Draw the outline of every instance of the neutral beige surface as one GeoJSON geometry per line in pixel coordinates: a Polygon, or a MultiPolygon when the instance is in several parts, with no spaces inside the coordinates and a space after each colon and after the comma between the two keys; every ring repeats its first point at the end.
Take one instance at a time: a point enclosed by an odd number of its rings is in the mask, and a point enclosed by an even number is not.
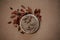
{"type": "Polygon", "coordinates": [[[59,27],[60,23],[60,19],[59,21],[60,18],[59,15],[60,17],[59,13],[60,15],[59,11],[59,7],[60,3],[59,0],[0,0],[0,40],[59,40],[60,32],[59,34],[60,30],[59,31],[60,25],[59,27]],[[34,10],[36,8],[40,8],[41,9],[41,13],[42,19],[40,28],[37,33],[33,34],[29,35],[31,34],[24,34],[24,35],[18,32],[17,29],[18,28],[13,27],[12,23],[11,25],[10,25],[6,23],[10,20],[9,16],[10,18],[10,13],[12,12],[9,8],[11,5],[14,9],[15,10],[18,8],[22,8],[20,7],[22,3],[24,5],[27,7],[28,6],[32,8],[34,10]]]}

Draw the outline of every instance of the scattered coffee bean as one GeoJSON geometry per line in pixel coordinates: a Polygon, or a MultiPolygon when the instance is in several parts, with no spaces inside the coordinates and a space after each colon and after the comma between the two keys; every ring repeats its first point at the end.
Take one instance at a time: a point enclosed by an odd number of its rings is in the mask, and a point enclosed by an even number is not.
{"type": "Polygon", "coordinates": [[[11,24],[13,22],[9,21],[8,24],[11,24]]]}
{"type": "Polygon", "coordinates": [[[18,27],[18,31],[22,30],[21,29],[19,25],[18,27]]]}
{"type": "Polygon", "coordinates": [[[11,10],[14,10],[12,9],[14,8],[10,7],[11,10]]]}
{"type": "Polygon", "coordinates": [[[22,8],[26,9],[24,5],[21,5],[22,8]]]}
{"type": "Polygon", "coordinates": [[[26,33],[22,31],[21,33],[23,34],[26,33]]]}
{"type": "Polygon", "coordinates": [[[17,16],[13,15],[15,16],[11,16],[10,18],[15,18],[17,16]]]}

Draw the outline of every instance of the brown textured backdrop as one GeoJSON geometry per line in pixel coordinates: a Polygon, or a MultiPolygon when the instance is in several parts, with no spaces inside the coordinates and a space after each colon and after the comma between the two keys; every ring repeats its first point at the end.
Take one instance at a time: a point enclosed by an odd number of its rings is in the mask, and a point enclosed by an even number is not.
{"type": "Polygon", "coordinates": [[[60,8],[60,4],[59,0],[0,0],[0,40],[59,40],[60,33],[58,32],[60,32],[59,27],[60,29],[60,16],[59,18],[60,15],[60,11],[59,13],[60,9],[59,6],[60,8]],[[11,25],[10,25],[6,23],[10,20],[9,16],[10,18],[10,13],[12,12],[9,8],[11,5],[14,9],[15,11],[18,7],[19,9],[21,4],[25,5],[26,7],[29,6],[34,10],[36,8],[40,8],[41,9],[41,13],[42,19],[40,28],[37,33],[29,35],[30,34],[24,34],[24,35],[18,32],[17,29],[18,28],[13,27],[12,23],[11,25]]]}

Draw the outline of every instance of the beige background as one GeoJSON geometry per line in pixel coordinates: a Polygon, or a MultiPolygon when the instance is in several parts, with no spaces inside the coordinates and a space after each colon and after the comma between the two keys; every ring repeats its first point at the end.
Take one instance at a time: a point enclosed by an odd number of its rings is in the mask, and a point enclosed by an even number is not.
{"type": "Polygon", "coordinates": [[[59,6],[60,8],[60,4],[59,0],[0,0],[0,40],[59,40],[60,32],[59,34],[60,30],[59,31],[60,25],[59,27],[60,23],[60,19],[59,21],[60,18],[59,15],[60,17],[59,13],[60,15],[59,8],[60,10],[59,6]],[[10,20],[9,16],[10,18],[10,13],[12,12],[9,8],[10,6],[14,8],[15,11],[16,9],[20,8],[21,4],[25,5],[26,7],[29,6],[34,10],[36,8],[40,8],[41,9],[41,13],[42,19],[40,26],[41,24],[40,28],[37,33],[33,34],[29,35],[31,34],[22,34],[17,31],[17,28],[13,27],[12,23],[11,25],[10,25],[6,23],[10,20]]]}

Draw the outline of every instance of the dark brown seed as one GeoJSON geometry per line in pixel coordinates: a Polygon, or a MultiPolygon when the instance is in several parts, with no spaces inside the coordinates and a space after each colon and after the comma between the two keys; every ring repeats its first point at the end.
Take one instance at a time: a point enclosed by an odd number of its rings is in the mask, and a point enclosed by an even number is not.
{"type": "Polygon", "coordinates": [[[20,11],[25,12],[22,8],[20,11]]]}
{"type": "Polygon", "coordinates": [[[25,6],[23,5],[20,6],[25,9],[25,6]]]}
{"type": "Polygon", "coordinates": [[[29,6],[28,8],[28,12],[32,12],[32,10],[29,6]]]}
{"type": "Polygon", "coordinates": [[[8,24],[11,24],[13,22],[9,21],[8,24]]]}
{"type": "Polygon", "coordinates": [[[17,24],[17,19],[14,19],[13,22],[13,24],[17,24]]]}
{"type": "Polygon", "coordinates": [[[16,26],[17,28],[17,24],[13,24],[15,28],[16,26]]]}
{"type": "Polygon", "coordinates": [[[18,31],[20,31],[21,30],[19,25],[18,27],[18,31]]]}
{"type": "Polygon", "coordinates": [[[41,21],[41,16],[39,16],[39,21],[41,21]]]}
{"type": "Polygon", "coordinates": [[[17,14],[17,11],[14,11],[10,14],[17,14]]]}
{"type": "Polygon", "coordinates": [[[39,13],[40,15],[40,9],[35,9],[34,12],[35,14],[39,13]]]}
{"type": "Polygon", "coordinates": [[[18,25],[14,26],[17,27],[17,26],[18,25]]]}
{"type": "Polygon", "coordinates": [[[19,11],[19,9],[16,10],[19,11]]]}
{"type": "Polygon", "coordinates": [[[16,22],[19,26],[20,24],[20,18],[17,18],[17,22],[16,22]]]}
{"type": "Polygon", "coordinates": [[[11,16],[10,18],[15,18],[17,16],[13,15],[15,16],[11,16]]]}
{"type": "Polygon", "coordinates": [[[18,16],[21,16],[21,13],[17,13],[18,16]]]}
{"type": "Polygon", "coordinates": [[[23,30],[21,33],[24,34],[23,30]]]}
{"type": "Polygon", "coordinates": [[[10,7],[11,10],[14,10],[12,9],[14,8],[10,7]]]}
{"type": "Polygon", "coordinates": [[[41,21],[41,16],[39,15],[37,15],[38,20],[41,21]]]}
{"type": "Polygon", "coordinates": [[[37,13],[37,9],[35,9],[34,11],[35,15],[37,13]]]}
{"type": "Polygon", "coordinates": [[[38,13],[40,13],[40,9],[38,9],[38,13]]]}

